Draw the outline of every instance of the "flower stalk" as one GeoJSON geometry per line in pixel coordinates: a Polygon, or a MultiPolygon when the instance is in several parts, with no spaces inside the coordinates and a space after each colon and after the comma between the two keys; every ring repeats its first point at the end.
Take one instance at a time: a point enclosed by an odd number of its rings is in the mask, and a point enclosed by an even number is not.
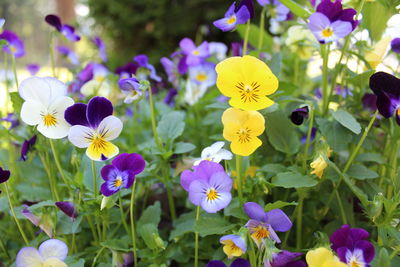
{"type": "Polygon", "coordinates": [[[131,230],[131,234],[133,249],[134,262],[134,266],[137,266],[137,254],[136,241],[135,222],[135,198],[136,178],[134,182],[133,182],[131,195],[130,208],[130,214],[131,230]]]}
{"type": "MultiPolygon", "coordinates": [[[[198,267],[198,246],[199,234],[196,230],[195,232],[195,259],[194,266],[197,267],[198,267]]],[[[199,220],[200,212],[200,206],[197,206],[196,213],[196,225],[198,221],[199,220]]]]}

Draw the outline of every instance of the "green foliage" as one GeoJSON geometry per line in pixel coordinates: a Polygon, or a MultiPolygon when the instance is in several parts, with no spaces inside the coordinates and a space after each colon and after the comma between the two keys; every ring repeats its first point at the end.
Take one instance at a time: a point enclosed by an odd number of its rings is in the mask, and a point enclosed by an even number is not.
{"type": "Polygon", "coordinates": [[[318,183],[316,179],[296,172],[282,172],[284,173],[279,173],[277,176],[272,179],[272,184],[275,186],[287,188],[295,188],[310,187],[314,186],[318,183]]]}

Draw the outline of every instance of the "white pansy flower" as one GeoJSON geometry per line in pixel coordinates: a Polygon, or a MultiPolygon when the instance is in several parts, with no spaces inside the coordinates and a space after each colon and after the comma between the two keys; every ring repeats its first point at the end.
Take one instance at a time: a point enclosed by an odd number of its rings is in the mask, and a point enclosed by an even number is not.
{"type": "Polygon", "coordinates": [[[225,142],[221,141],[218,141],[211,145],[211,146],[207,147],[203,150],[201,154],[201,158],[197,159],[194,163],[194,166],[197,166],[201,161],[205,160],[212,161],[218,163],[223,160],[231,160],[233,156],[233,154],[229,151],[225,149],[223,149],[225,142]]]}

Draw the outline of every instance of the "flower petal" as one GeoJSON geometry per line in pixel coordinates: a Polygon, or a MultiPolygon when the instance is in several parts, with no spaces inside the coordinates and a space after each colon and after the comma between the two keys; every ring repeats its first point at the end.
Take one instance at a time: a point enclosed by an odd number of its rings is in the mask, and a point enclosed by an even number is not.
{"type": "Polygon", "coordinates": [[[218,192],[218,198],[214,200],[208,200],[206,196],[202,199],[201,206],[206,212],[211,213],[215,213],[218,211],[223,209],[228,206],[231,201],[232,197],[232,196],[230,192],[218,192]]]}
{"type": "Polygon", "coordinates": [[[67,264],[66,264],[62,261],[57,258],[53,258],[55,257],[47,259],[43,263],[43,267],[68,267],[67,264]]]}
{"type": "Polygon", "coordinates": [[[216,172],[210,177],[209,181],[209,185],[217,190],[218,193],[223,192],[230,192],[232,188],[232,179],[224,172],[216,172]]]}
{"type": "Polygon", "coordinates": [[[194,43],[191,39],[187,38],[185,38],[181,40],[179,44],[180,46],[180,47],[185,54],[190,54],[196,47],[194,43]]]}
{"type": "Polygon", "coordinates": [[[252,202],[246,202],[243,207],[245,212],[249,217],[251,219],[259,221],[265,222],[267,218],[266,219],[266,214],[264,210],[258,203],[252,202]]]}
{"type": "Polygon", "coordinates": [[[321,31],[330,25],[330,21],[328,17],[321,13],[317,12],[315,13],[314,13],[309,17],[309,21],[308,26],[313,33],[319,32],[321,31]]]}
{"type": "Polygon", "coordinates": [[[26,247],[21,249],[18,253],[16,257],[16,267],[41,267],[42,265],[42,258],[39,253],[37,249],[32,247],[26,247]]]}
{"type": "Polygon", "coordinates": [[[40,103],[46,107],[47,107],[50,102],[51,98],[51,89],[49,85],[43,78],[35,77],[31,77],[22,81],[18,89],[20,96],[26,101],[35,101],[40,103]]]}
{"type": "Polygon", "coordinates": [[[79,147],[80,148],[84,148],[88,147],[91,143],[92,138],[95,133],[94,132],[91,128],[85,126],[79,125],[75,125],[70,128],[68,135],[68,138],[71,143],[75,146],[79,147]]]}
{"type": "Polygon", "coordinates": [[[262,143],[260,139],[256,137],[252,137],[252,138],[250,141],[246,143],[242,143],[237,140],[233,140],[230,146],[232,152],[235,154],[243,156],[248,156],[252,154],[258,147],[262,145],[262,143]]]}
{"type": "Polygon", "coordinates": [[[246,260],[241,258],[238,258],[232,262],[230,266],[231,267],[251,267],[250,262],[246,260]]]}
{"type": "Polygon", "coordinates": [[[41,113],[45,112],[46,111],[46,107],[41,103],[37,101],[33,101],[29,100],[23,103],[21,110],[21,117],[22,121],[29,125],[33,126],[38,124],[42,122],[42,118],[41,113]]]}
{"type": "Polygon", "coordinates": [[[100,97],[96,96],[91,99],[88,104],[87,111],[87,119],[89,123],[89,125],[93,128],[97,128],[103,119],[113,114],[113,107],[111,102],[107,99],[103,97],[100,97]]]}
{"type": "Polygon", "coordinates": [[[225,263],[221,261],[217,260],[211,260],[213,261],[209,261],[205,267],[227,267],[225,263]]]}
{"type": "Polygon", "coordinates": [[[101,121],[98,127],[98,131],[101,136],[106,140],[110,141],[116,139],[120,134],[122,130],[123,126],[123,125],[120,119],[114,116],[108,116],[101,121]]]}
{"type": "Polygon", "coordinates": [[[284,232],[288,231],[292,226],[292,223],[289,218],[282,210],[278,209],[274,209],[266,213],[267,220],[266,222],[270,224],[275,231],[284,232]]]}
{"type": "Polygon", "coordinates": [[[243,6],[237,11],[236,16],[236,24],[245,24],[250,18],[250,13],[247,7],[245,6],[243,6]]]}
{"type": "Polygon", "coordinates": [[[95,146],[92,142],[89,146],[86,151],[86,155],[91,159],[97,161],[103,161],[111,158],[119,154],[119,148],[110,142],[107,141],[106,140],[102,146],[95,146]]]}
{"type": "Polygon", "coordinates": [[[114,182],[115,181],[106,181],[101,185],[101,189],[100,189],[102,194],[107,197],[112,195],[119,191],[120,189],[120,187],[117,187],[113,186],[114,182]]]}
{"type": "Polygon", "coordinates": [[[189,187],[187,191],[189,192],[189,199],[194,205],[198,206],[202,203],[203,199],[206,199],[206,197],[205,193],[208,188],[208,184],[206,182],[199,180],[195,180],[191,182],[189,187]]]}
{"type": "Polygon", "coordinates": [[[123,154],[118,155],[112,162],[113,165],[121,171],[129,170],[133,172],[134,174],[138,174],[140,173],[144,170],[145,166],[145,162],[143,158],[140,154],[134,153],[130,154],[126,153],[121,153],[123,154]]]}
{"type": "Polygon", "coordinates": [[[43,258],[45,260],[49,258],[54,257],[62,261],[67,257],[68,253],[68,248],[66,244],[62,241],[57,239],[49,239],[41,244],[38,249],[40,254],[43,258]]]}
{"type": "Polygon", "coordinates": [[[89,126],[86,116],[87,109],[87,105],[82,103],[77,103],[65,109],[64,117],[67,122],[72,125],[78,125],[89,126]]]}
{"type": "Polygon", "coordinates": [[[344,38],[345,37],[352,32],[352,24],[349,22],[340,21],[336,21],[331,24],[331,25],[333,32],[334,36],[335,34],[336,39],[344,38]]]}

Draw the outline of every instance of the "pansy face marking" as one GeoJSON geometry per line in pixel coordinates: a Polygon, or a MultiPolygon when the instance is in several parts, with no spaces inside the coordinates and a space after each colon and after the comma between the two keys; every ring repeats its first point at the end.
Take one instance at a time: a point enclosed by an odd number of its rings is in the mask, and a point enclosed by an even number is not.
{"type": "Polygon", "coordinates": [[[212,187],[208,189],[206,193],[207,199],[209,201],[213,201],[219,198],[219,195],[216,189],[212,187]]]}
{"type": "Polygon", "coordinates": [[[46,127],[56,126],[55,125],[57,124],[57,120],[55,116],[57,112],[55,111],[51,112],[53,113],[46,113],[48,114],[41,113],[41,115],[43,118],[43,122],[46,127]]]}

